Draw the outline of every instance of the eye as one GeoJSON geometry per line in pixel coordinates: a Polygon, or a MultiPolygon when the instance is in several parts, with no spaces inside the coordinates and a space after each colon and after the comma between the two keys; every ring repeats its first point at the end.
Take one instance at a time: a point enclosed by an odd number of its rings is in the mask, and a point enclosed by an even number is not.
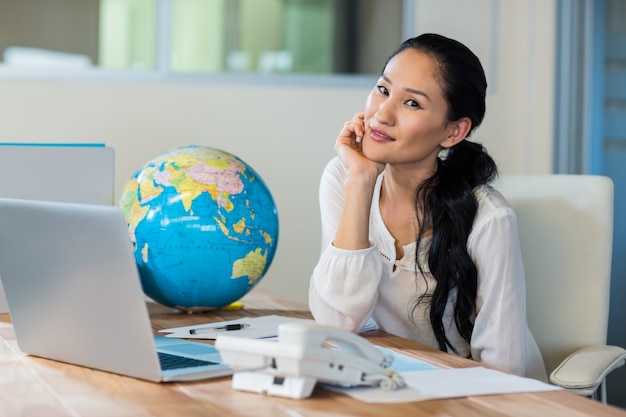
{"type": "Polygon", "coordinates": [[[420,104],[415,100],[414,99],[410,99],[406,101],[406,104],[411,107],[417,108],[421,108],[420,104]]]}
{"type": "Polygon", "coordinates": [[[376,87],[380,93],[384,95],[388,95],[389,93],[386,87],[382,86],[383,85],[379,85],[376,87]]]}

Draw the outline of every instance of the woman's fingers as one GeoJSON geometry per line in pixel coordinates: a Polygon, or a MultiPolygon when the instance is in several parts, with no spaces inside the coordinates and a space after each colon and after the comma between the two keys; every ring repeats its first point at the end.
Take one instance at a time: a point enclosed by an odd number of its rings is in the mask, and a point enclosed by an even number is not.
{"type": "Polygon", "coordinates": [[[354,121],[354,130],[356,137],[356,143],[361,142],[365,133],[364,120],[364,114],[365,113],[361,112],[357,113],[353,119],[354,121]]]}
{"type": "Polygon", "coordinates": [[[346,144],[353,145],[353,141],[357,142],[357,143],[361,141],[364,133],[363,113],[357,113],[351,120],[345,122],[342,130],[337,140],[337,144],[346,144]]]}

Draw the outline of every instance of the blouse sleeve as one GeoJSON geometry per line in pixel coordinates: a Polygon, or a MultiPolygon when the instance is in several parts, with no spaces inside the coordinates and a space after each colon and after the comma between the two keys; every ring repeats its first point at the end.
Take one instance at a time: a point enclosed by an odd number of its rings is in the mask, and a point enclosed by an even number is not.
{"type": "Polygon", "coordinates": [[[311,276],[309,294],[309,307],[316,321],[320,323],[335,326],[348,331],[358,332],[372,313],[378,297],[378,287],[382,271],[382,262],[375,246],[358,250],[347,250],[334,247],[332,243],[337,231],[343,204],[343,190],[345,178],[345,169],[339,158],[335,158],[327,164],[321,179],[319,195],[322,229],[322,245],[320,258],[311,276]]]}
{"type": "Polygon", "coordinates": [[[478,269],[477,312],[471,342],[471,355],[475,360],[518,375],[527,375],[526,353],[529,332],[526,317],[526,295],[523,266],[518,234],[517,221],[515,214],[509,206],[494,208],[476,224],[468,242],[471,255],[478,269]]]}

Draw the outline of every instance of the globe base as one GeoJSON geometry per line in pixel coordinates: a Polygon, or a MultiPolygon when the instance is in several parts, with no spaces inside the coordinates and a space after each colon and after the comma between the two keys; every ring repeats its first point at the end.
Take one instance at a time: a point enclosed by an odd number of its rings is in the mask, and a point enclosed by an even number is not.
{"type": "Polygon", "coordinates": [[[174,308],[183,312],[190,314],[200,314],[214,311],[220,308],[215,307],[195,306],[191,307],[175,306],[174,308]]]}

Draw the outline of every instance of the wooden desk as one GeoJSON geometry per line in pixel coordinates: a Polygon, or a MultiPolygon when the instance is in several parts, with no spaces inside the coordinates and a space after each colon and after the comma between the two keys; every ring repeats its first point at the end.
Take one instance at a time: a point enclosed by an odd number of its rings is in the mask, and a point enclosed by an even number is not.
{"type": "MultiPolygon", "coordinates": [[[[201,382],[157,384],[16,353],[17,348],[9,315],[0,315],[0,416],[14,417],[99,416],[107,417],[174,416],[178,417],[211,416],[281,416],[290,417],[338,415],[343,416],[429,416],[500,417],[509,416],[548,417],[626,417],[626,411],[585,399],[563,391],[525,394],[482,396],[389,405],[376,405],[361,403],[347,396],[317,388],[310,399],[296,400],[236,391],[230,388],[230,377],[201,382]]],[[[148,302],[154,330],[217,320],[230,320],[245,316],[251,317],[274,314],[311,318],[305,306],[286,301],[257,289],[244,298],[245,309],[237,311],[220,311],[199,315],[185,314],[148,302]]],[[[441,367],[461,367],[476,366],[474,362],[434,350],[404,339],[379,332],[370,332],[367,336],[375,344],[397,349],[441,367]]]]}

